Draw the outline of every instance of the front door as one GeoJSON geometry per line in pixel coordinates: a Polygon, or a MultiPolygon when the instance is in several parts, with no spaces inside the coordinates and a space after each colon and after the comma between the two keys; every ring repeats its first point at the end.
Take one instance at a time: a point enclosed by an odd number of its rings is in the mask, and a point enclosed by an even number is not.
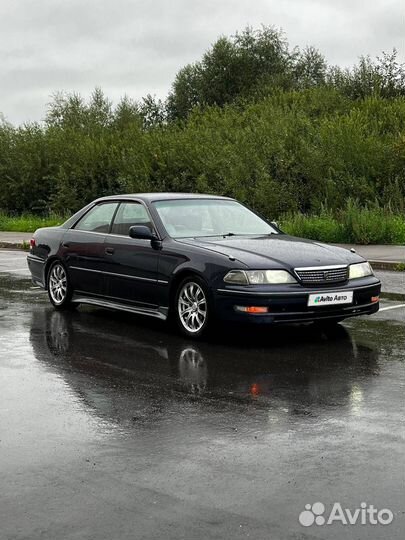
{"type": "Polygon", "coordinates": [[[78,292],[83,292],[88,294],[101,295],[104,293],[104,277],[103,273],[104,255],[104,247],[105,237],[110,228],[113,216],[118,206],[117,202],[104,202],[96,205],[89,210],[79,221],[76,225],[65,233],[62,244],[64,261],[69,271],[69,275],[74,289],[78,292]]]}
{"type": "Polygon", "coordinates": [[[134,225],[144,225],[154,230],[149,214],[145,206],[139,202],[122,202],[117,210],[111,229],[111,234],[106,235],[104,243],[104,269],[106,280],[106,295],[111,298],[125,303],[134,304],[148,308],[157,308],[157,276],[159,251],[153,247],[150,240],[134,239],[129,236],[129,228],[134,225]]]}

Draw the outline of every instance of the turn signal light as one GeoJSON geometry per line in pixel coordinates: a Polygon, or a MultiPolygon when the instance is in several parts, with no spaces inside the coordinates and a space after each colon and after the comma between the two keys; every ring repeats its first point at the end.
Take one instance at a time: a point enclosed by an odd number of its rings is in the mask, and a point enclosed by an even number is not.
{"type": "Polygon", "coordinates": [[[269,312],[267,307],[259,306],[235,306],[235,310],[243,312],[253,314],[260,314],[269,312]]]}
{"type": "Polygon", "coordinates": [[[31,249],[35,247],[36,246],[36,242],[34,238],[31,238],[30,243],[30,245],[31,249]]]}
{"type": "Polygon", "coordinates": [[[371,302],[374,303],[378,302],[380,299],[380,297],[378,296],[372,296],[371,298],[371,302]]]}

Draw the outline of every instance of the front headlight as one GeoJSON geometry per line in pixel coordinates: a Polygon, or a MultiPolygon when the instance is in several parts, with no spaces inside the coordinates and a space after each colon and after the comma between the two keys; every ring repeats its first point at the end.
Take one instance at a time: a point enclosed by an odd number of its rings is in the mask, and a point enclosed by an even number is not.
{"type": "Polygon", "coordinates": [[[360,278],[372,275],[374,275],[371,265],[367,262],[362,262],[364,263],[359,263],[353,264],[349,266],[349,279],[353,279],[360,278]]]}
{"type": "Polygon", "coordinates": [[[288,272],[284,270],[254,270],[250,271],[238,270],[232,270],[224,277],[224,281],[228,283],[240,285],[257,284],[280,284],[297,283],[294,277],[288,272]]]}

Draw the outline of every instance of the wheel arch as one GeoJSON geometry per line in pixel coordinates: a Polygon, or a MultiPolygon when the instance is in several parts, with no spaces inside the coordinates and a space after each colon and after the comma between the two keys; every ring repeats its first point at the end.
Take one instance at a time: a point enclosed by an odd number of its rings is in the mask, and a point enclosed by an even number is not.
{"type": "Polygon", "coordinates": [[[210,289],[209,285],[205,277],[202,273],[197,270],[193,268],[183,268],[176,273],[172,279],[169,286],[169,313],[172,308],[174,303],[176,293],[178,289],[180,283],[187,277],[197,276],[205,282],[209,291],[210,289]]]}
{"type": "Polygon", "coordinates": [[[57,261],[60,262],[65,266],[61,258],[56,255],[54,255],[49,258],[46,262],[46,263],[44,267],[44,278],[45,290],[48,290],[48,279],[49,271],[53,263],[57,261]]]}

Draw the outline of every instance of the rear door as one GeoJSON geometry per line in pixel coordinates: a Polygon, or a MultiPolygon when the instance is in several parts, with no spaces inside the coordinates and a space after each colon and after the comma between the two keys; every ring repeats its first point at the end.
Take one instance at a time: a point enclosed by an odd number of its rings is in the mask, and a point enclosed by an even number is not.
{"type": "Polygon", "coordinates": [[[134,239],[129,236],[129,228],[134,225],[144,225],[155,231],[149,212],[143,203],[134,201],[121,202],[115,215],[111,229],[111,233],[105,236],[104,263],[104,268],[106,275],[106,295],[125,303],[135,304],[145,307],[155,308],[158,304],[157,295],[157,277],[159,250],[150,240],[134,239]]]}
{"type": "Polygon", "coordinates": [[[64,259],[68,269],[74,289],[78,292],[82,292],[95,295],[102,295],[104,292],[104,276],[103,272],[104,256],[104,245],[105,237],[110,228],[113,217],[118,207],[118,202],[103,202],[92,207],[74,226],[65,233],[62,244],[64,251],[64,259]]]}

